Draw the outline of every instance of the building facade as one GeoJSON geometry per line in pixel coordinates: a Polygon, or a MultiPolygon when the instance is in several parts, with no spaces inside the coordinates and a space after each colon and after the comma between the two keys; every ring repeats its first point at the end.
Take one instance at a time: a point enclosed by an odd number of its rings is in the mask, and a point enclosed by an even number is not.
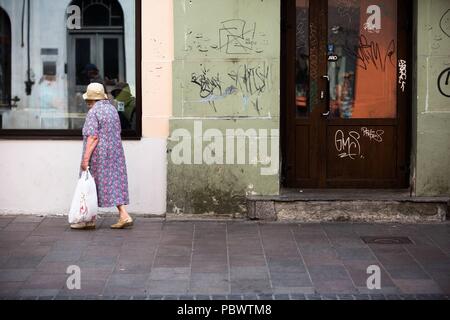
{"type": "Polygon", "coordinates": [[[450,192],[450,3],[445,0],[322,0],[318,1],[298,0],[180,0],[168,1],[146,0],[59,1],[49,0],[0,0],[1,107],[0,150],[3,160],[0,164],[0,214],[66,214],[75,187],[81,153],[80,130],[87,110],[79,96],[91,81],[102,81],[121,115],[130,182],[131,213],[161,215],[165,213],[190,214],[212,213],[221,214],[245,213],[247,196],[278,196],[286,189],[312,189],[409,190],[412,197],[448,196],[450,192]]]}

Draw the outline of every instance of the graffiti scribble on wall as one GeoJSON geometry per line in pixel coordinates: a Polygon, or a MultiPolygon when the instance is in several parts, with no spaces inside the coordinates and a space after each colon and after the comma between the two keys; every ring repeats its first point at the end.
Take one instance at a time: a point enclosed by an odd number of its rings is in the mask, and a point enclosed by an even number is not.
{"type": "Polygon", "coordinates": [[[222,90],[220,82],[220,74],[209,76],[209,71],[205,67],[200,73],[196,73],[192,74],[192,83],[197,84],[200,88],[200,98],[207,98],[215,94],[222,95],[222,90]]]}
{"type": "Polygon", "coordinates": [[[260,112],[259,99],[260,95],[264,93],[268,87],[268,83],[270,72],[270,68],[265,63],[262,65],[257,65],[256,67],[252,67],[246,64],[240,66],[236,69],[232,71],[227,75],[235,82],[233,84],[241,91],[244,97],[244,105],[250,101],[258,113],[260,112]]]}
{"type": "Polygon", "coordinates": [[[217,113],[217,109],[215,103],[218,100],[226,98],[227,96],[235,94],[237,91],[236,87],[231,86],[223,90],[219,74],[214,75],[210,75],[208,69],[204,68],[201,72],[197,73],[193,73],[191,78],[191,82],[197,85],[200,89],[199,95],[201,99],[201,102],[206,102],[210,104],[214,109],[217,113]]]}
{"type": "Polygon", "coordinates": [[[199,90],[199,94],[200,100],[197,102],[208,103],[213,107],[215,112],[217,112],[216,103],[218,100],[222,100],[230,96],[241,92],[243,100],[243,104],[246,109],[251,104],[259,114],[261,110],[260,103],[260,97],[268,90],[271,72],[269,66],[265,63],[255,65],[245,64],[235,66],[224,75],[224,76],[217,72],[213,73],[201,64],[202,70],[191,75],[191,83],[195,84],[199,90]]]}
{"type": "Polygon", "coordinates": [[[241,19],[233,19],[220,22],[217,33],[218,38],[213,41],[210,36],[205,35],[206,31],[196,32],[189,30],[186,34],[186,42],[185,51],[199,50],[198,52],[206,54],[211,50],[217,51],[227,54],[247,55],[252,54],[259,54],[264,52],[263,47],[268,45],[268,42],[266,34],[257,31],[257,26],[256,22],[250,23],[241,19]]]}
{"type": "Polygon", "coordinates": [[[264,51],[260,48],[257,48],[257,41],[255,40],[256,30],[256,23],[249,24],[244,20],[236,19],[221,22],[221,27],[219,30],[219,50],[228,54],[240,54],[261,53],[264,51]]]}

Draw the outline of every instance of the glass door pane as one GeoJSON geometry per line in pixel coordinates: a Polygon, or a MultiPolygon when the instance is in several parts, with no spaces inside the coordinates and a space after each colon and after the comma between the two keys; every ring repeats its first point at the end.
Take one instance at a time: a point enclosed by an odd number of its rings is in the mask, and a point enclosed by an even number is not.
{"type": "Polygon", "coordinates": [[[112,81],[116,84],[119,80],[119,38],[105,38],[103,45],[103,65],[104,75],[105,81],[112,81]]]}
{"type": "Polygon", "coordinates": [[[309,74],[310,76],[309,60],[309,0],[296,0],[296,70],[295,74],[296,76],[295,80],[296,88],[296,108],[298,117],[306,117],[309,112],[309,91],[309,74]]]}
{"type": "Polygon", "coordinates": [[[91,38],[79,38],[75,40],[75,52],[76,74],[76,85],[87,86],[90,82],[90,73],[95,72],[94,67],[91,58],[91,38]]]}
{"type": "Polygon", "coordinates": [[[330,103],[331,117],[337,118],[352,119],[396,118],[397,110],[397,0],[328,0],[328,74],[330,82],[330,103]]]}

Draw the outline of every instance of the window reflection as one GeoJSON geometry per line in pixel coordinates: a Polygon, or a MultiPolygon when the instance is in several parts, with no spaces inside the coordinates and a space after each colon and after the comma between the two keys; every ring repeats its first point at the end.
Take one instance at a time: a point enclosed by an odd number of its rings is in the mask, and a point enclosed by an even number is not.
{"type": "Polygon", "coordinates": [[[88,109],[82,97],[89,83],[98,82],[103,84],[111,100],[118,109],[123,129],[136,129],[135,107],[136,72],[135,49],[135,0],[79,0],[71,1],[31,0],[29,11],[27,1],[4,0],[0,2],[0,120],[0,129],[81,129],[88,109]],[[7,36],[3,12],[7,13],[13,25],[22,26],[27,32],[29,15],[31,45],[27,46],[26,31],[22,47],[20,32],[16,33],[18,44],[7,50],[11,35],[7,36]],[[77,6],[80,10],[79,28],[71,28],[67,22],[74,13],[66,10],[71,6],[77,6]],[[27,92],[25,85],[28,77],[33,84],[27,92]],[[30,58],[30,64],[28,69],[28,54],[30,58]]]}
{"type": "Polygon", "coordinates": [[[112,89],[111,93],[114,99],[114,104],[118,110],[122,126],[122,129],[131,129],[136,130],[136,98],[132,95],[130,87],[128,83],[119,83],[112,89]]]}

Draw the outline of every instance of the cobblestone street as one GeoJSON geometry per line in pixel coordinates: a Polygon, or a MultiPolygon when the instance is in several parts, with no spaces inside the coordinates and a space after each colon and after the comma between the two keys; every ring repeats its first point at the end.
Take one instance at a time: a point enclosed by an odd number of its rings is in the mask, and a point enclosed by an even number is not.
{"type": "Polygon", "coordinates": [[[239,221],[172,221],[138,218],[133,229],[116,231],[109,229],[109,225],[115,222],[114,218],[101,218],[95,231],[73,231],[69,229],[66,218],[15,217],[1,216],[0,221],[0,297],[4,299],[191,299],[203,300],[216,299],[240,300],[261,299],[303,300],[406,299],[450,299],[450,224],[406,225],[376,224],[267,224],[239,221]],[[361,237],[384,236],[408,237],[412,244],[366,244],[361,237]],[[67,290],[67,268],[73,265],[81,267],[81,290],[67,290]],[[366,283],[369,276],[367,269],[371,264],[381,268],[381,290],[369,290],[366,283]]]}

